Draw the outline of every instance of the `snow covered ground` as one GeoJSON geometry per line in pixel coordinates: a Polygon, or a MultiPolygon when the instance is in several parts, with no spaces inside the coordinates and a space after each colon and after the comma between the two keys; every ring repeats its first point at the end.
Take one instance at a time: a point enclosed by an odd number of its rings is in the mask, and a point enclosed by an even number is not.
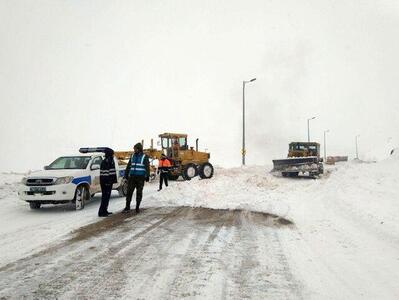
{"type": "MultiPolygon", "coordinates": [[[[94,297],[111,297],[155,299],[160,298],[226,298],[282,299],[399,299],[399,191],[399,156],[395,155],[378,163],[349,162],[327,167],[327,174],[319,180],[300,178],[277,178],[268,173],[270,166],[262,166],[226,169],[217,168],[214,179],[170,182],[170,187],[156,193],[157,184],[149,184],[145,186],[142,214],[121,220],[117,215],[99,222],[96,215],[100,198],[99,194],[81,211],[72,211],[66,206],[46,206],[37,211],[30,210],[27,204],[17,199],[16,190],[21,174],[4,174],[0,175],[0,202],[1,206],[0,231],[0,297],[34,297],[57,298],[94,297]],[[293,221],[293,225],[279,226],[270,221],[270,217],[293,221]],[[221,209],[238,209],[237,213],[220,210],[190,210],[189,207],[221,209]],[[57,282],[48,282],[49,277],[59,278],[57,282]],[[252,212],[263,212],[268,214],[263,217],[252,212]],[[88,256],[75,256],[83,251],[88,256]],[[99,280],[102,276],[110,280],[99,280]]],[[[110,210],[115,212],[124,208],[124,200],[115,194],[110,203],[110,210]]]]}

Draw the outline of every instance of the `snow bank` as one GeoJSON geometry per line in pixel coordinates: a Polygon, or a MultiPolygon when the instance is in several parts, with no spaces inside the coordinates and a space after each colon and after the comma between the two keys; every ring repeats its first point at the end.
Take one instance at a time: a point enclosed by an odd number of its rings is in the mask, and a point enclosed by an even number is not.
{"type": "Polygon", "coordinates": [[[18,185],[20,184],[21,180],[24,175],[23,174],[13,173],[1,173],[0,180],[0,201],[11,194],[13,194],[17,193],[18,185]]]}
{"type": "Polygon", "coordinates": [[[184,181],[170,182],[170,186],[155,194],[145,201],[150,201],[150,205],[157,206],[180,206],[203,207],[218,209],[243,209],[255,211],[261,211],[275,214],[286,217],[289,210],[289,206],[276,197],[270,192],[278,189],[280,179],[273,176],[269,173],[270,168],[262,166],[250,166],[252,167],[234,168],[228,169],[220,168],[216,168],[214,177],[209,180],[200,180],[196,178],[188,182],[184,181]]]}

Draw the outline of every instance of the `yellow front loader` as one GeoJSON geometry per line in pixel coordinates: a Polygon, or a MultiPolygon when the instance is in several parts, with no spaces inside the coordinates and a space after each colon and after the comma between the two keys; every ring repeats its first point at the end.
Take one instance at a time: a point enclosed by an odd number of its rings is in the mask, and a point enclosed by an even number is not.
{"type": "MultiPolygon", "coordinates": [[[[169,176],[170,179],[175,180],[181,175],[185,180],[191,180],[193,177],[198,176],[203,179],[208,179],[212,177],[214,173],[214,169],[211,163],[209,162],[210,154],[205,152],[198,151],[198,138],[196,141],[196,147],[189,147],[187,141],[187,134],[169,133],[164,133],[159,135],[161,148],[161,150],[155,149],[151,141],[151,148],[144,149],[144,153],[150,158],[151,165],[150,180],[154,180],[156,177],[156,168],[152,161],[160,159],[161,154],[165,154],[170,161],[172,165],[169,176]]],[[[133,152],[134,151],[115,151],[115,155],[118,160],[120,165],[127,165],[129,159],[133,152]]]]}

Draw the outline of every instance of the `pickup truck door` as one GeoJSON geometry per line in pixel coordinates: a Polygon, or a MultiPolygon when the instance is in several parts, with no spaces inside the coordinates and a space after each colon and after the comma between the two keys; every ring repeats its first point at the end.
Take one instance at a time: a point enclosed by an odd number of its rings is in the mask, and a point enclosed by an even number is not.
{"type": "Polygon", "coordinates": [[[101,191],[100,180],[100,168],[92,170],[94,165],[100,166],[102,161],[102,157],[100,156],[96,156],[98,157],[94,157],[90,165],[91,186],[91,194],[96,193],[101,191]]]}

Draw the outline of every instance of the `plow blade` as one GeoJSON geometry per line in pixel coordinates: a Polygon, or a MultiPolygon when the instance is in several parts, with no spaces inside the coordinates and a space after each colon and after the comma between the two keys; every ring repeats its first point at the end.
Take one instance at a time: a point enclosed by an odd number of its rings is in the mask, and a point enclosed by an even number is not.
{"type": "Polygon", "coordinates": [[[318,157],[314,156],[310,157],[302,157],[273,160],[273,168],[272,172],[286,172],[290,173],[307,172],[318,172],[319,174],[319,161],[318,157]]]}

